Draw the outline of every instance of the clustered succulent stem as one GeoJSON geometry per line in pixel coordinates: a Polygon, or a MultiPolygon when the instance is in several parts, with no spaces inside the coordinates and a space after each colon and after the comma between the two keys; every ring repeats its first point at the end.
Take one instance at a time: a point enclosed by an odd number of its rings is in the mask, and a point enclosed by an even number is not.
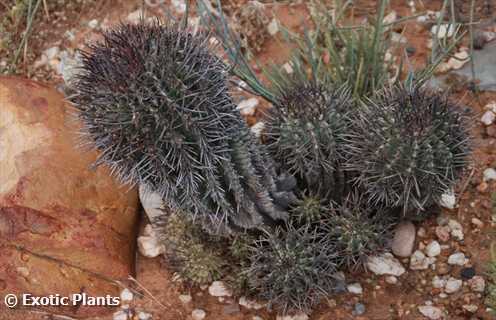
{"type": "Polygon", "coordinates": [[[249,229],[260,227],[263,223],[287,219],[286,208],[277,204],[276,197],[291,198],[287,192],[279,192],[276,188],[276,177],[273,165],[247,127],[236,108],[227,85],[227,67],[222,61],[210,52],[207,35],[194,35],[177,26],[165,26],[141,23],[137,25],[123,25],[104,34],[104,40],[91,46],[89,51],[83,54],[83,66],[74,83],[75,94],[70,98],[77,110],[87,135],[101,153],[98,163],[107,164],[122,182],[134,184],[146,184],[153,190],[161,194],[167,204],[174,208],[190,214],[212,227],[212,233],[218,227],[249,229]]]}

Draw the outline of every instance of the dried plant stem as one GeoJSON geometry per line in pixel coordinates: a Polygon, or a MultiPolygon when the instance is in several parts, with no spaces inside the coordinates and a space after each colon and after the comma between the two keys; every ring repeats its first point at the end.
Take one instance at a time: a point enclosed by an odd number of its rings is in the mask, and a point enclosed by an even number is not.
{"type": "MultiPolygon", "coordinates": [[[[127,278],[134,283],[147,294],[150,298],[164,309],[168,309],[169,308],[173,306],[165,301],[165,305],[156,298],[147,288],[136,279],[134,277],[130,276],[127,278]]],[[[179,310],[178,313],[182,314],[179,310]]]]}
{"type": "Polygon", "coordinates": [[[470,11],[469,33],[469,37],[470,63],[471,73],[472,79],[471,79],[473,86],[474,90],[476,93],[478,92],[477,87],[475,84],[475,68],[474,57],[473,53],[474,53],[473,41],[474,39],[473,24],[475,5],[475,0],[471,0],[470,11]]]}
{"type": "Polygon", "coordinates": [[[36,5],[35,3],[34,8],[32,8],[32,4],[34,0],[30,0],[28,8],[27,23],[26,29],[23,36],[20,44],[15,53],[12,63],[12,66],[14,69],[17,64],[20,55],[22,50],[26,53],[28,40],[32,31],[33,22],[37,12],[42,0],[37,0],[36,5]]]}

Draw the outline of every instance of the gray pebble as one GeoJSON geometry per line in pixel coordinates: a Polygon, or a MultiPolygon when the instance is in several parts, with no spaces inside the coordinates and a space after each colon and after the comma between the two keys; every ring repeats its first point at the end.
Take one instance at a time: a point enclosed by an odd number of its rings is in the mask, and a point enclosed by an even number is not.
{"type": "Polygon", "coordinates": [[[357,303],[356,305],[355,303],[353,314],[356,315],[361,315],[365,313],[366,309],[365,305],[361,303],[357,303]]]}

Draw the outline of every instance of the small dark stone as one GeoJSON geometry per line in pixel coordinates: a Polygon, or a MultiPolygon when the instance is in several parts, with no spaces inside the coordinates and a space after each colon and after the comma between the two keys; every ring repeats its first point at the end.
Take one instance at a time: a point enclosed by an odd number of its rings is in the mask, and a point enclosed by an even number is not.
{"type": "Polygon", "coordinates": [[[477,50],[483,49],[486,43],[486,38],[483,32],[479,31],[477,31],[474,33],[473,42],[473,48],[477,50]]]}
{"type": "Polygon", "coordinates": [[[475,275],[475,269],[473,267],[469,267],[467,268],[463,268],[460,273],[462,279],[464,280],[468,280],[474,277],[475,275]]]}
{"type": "Polygon", "coordinates": [[[338,281],[336,285],[334,290],[335,290],[336,293],[343,293],[347,292],[346,283],[342,281],[338,281]]]}
{"type": "Polygon", "coordinates": [[[416,48],[412,46],[407,46],[405,50],[406,50],[407,55],[410,56],[414,55],[416,52],[416,48]]]}

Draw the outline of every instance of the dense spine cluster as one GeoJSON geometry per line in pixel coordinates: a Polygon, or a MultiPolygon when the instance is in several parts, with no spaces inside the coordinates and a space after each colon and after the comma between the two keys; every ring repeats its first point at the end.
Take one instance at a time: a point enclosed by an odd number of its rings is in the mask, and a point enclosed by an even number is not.
{"type": "Polygon", "coordinates": [[[344,139],[349,126],[348,115],[352,109],[350,91],[343,87],[337,89],[314,83],[302,83],[300,80],[282,92],[277,104],[269,110],[267,117],[266,134],[268,149],[273,157],[283,170],[295,175],[300,181],[300,187],[318,189],[322,192],[333,190],[335,197],[344,186],[344,178],[342,164],[345,155],[344,150],[344,139]]]}
{"type": "Polygon", "coordinates": [[[298,228],[288,225],[285,229],[279,228],[269,232],[254,243],[250,257],[250,265],[244,271],[250,289],[258,293],[259,297],[269,302],[269,306],[275,306],[283,312],[294,309],[307,311],[319,302],[322,297],[331,293],[336,287],[337,257],[332,249],[327,247],[328,245],[323,234],[317,229],[312,228],[308,225],[298,228]]]}
{"type": "Polygon", "coordinates": [[[158,228],[161,239],[165,245],[166,249],[166,255],[173,264],[175,269],[182,278],[186,279],[198,284],[208,284],[215,280],[220,279],[225,269],[225,263],[222,257],[222,252],[215,247],[215,242],[196,225],[186,218],[176,213],[171,213],[162,224],[158,223],[163,228],[158,228]]]}
{"type": "Polygon", "coordinates": [[[380,206],[400,207],[403,215],[412,218],[421,217],[427,208],[438,202],[442,194],[452,187],[467,165],[470,151],[469,129],[469,118],[466,112],[459,106],[449,100],[445,96],[417,86],[411,87],[397,86],[379,93],[378,97],[363,104],[353,122],[353,129],[348,137],[349,143],[348,151],[350,159],[347,164],[347,169],[357,174],[356,185],[363,191],[371,205],[380,206]]]}
{"type": "Polygon", "coordinates": [[[292,197],[289,193],[276,190],[276,175],[270,160],[252,136],[235,107],[227,86],[227,69],[224,63],[209,51],[208,37],[192,34],[175,26],[142,25],[124,25],[105,33],[103,42],[91,46],[89,51],[83,54],[83,66],[74,83],[74,95],[69,98],[77,109],[87,134],[101,154],[97,164],[106,163],[115,175],[124,182],[134,184],[145,184],[162,195],[167,204],[174,209],[180,209],[214,226],[225,224],[233,228],[249,228],[258,227],[264,223],[287,218],[286,208],[277,205],[277,199],[283,199],[285,204],[292,197]]]}
{"type": "Polygon", "coordinates": [[[317,195],[301,195],[300,198],[291,209],[291,219],[294,223],[298,225],[305,224],[319,224],[324,217],[328,215],[329,211],[329,207],[324,203],[327,202],[317,195]]]}
{"type": "Polygon", "coordinates": [[[367,257],[378,253],[386,248],[388,239],[390,239],[391,231],[395,221],[391,218],[390,209],[372,207],[368,205],[366,199],[355,192],[348,195],[346,199],[340,204],[332,204],[328,212],[327,217],[323,219],[322,228],[324,229],[329,242],[334,244],[333,248],[338,252],[340,266],[352,269],[358,269],[364,267],[367,257]]]}

